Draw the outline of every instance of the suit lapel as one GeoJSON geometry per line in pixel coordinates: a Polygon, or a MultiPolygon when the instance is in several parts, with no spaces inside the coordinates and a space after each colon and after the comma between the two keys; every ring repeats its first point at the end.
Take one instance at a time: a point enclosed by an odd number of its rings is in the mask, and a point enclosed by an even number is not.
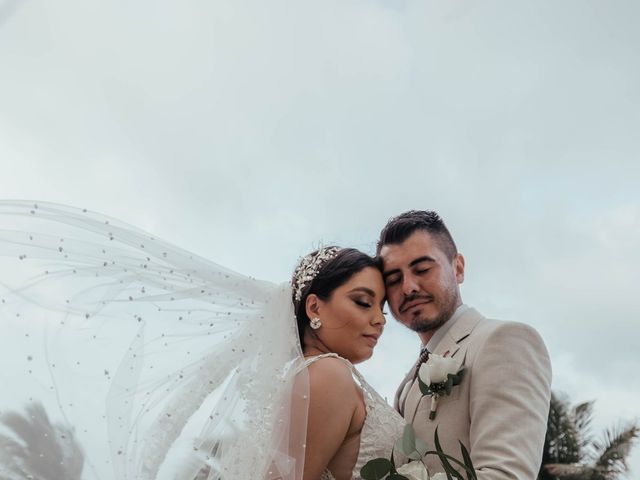
{"type": "Polygon", "coordinates": [[[404,405],[408,393],[403,390],[408,389],[414,376],[415,372],[415,364],[407,374],[402,381],[399,386],[396,392],[394,403],[394,408],[403,416],[404,405]]]}
{"type": "Polygon", "coordinates": [[[469,307],[462,315],[447,332],[447,333],[434,349],[433,353],[444,356],[458,358],[463,352],[458,353],[461,349],[467,351],[464,347],[464,340],[471,334],[473,330],[483,317],[474,309],[469,307]]]}

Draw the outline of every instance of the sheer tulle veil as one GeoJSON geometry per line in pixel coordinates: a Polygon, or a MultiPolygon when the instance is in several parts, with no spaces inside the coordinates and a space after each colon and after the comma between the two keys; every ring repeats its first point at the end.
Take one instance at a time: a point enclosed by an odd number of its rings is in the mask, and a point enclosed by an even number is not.
{"type": "Polygon", "coordinates": [[[0,201],[0,356],[3,365],[0,374],[0,477],[11,479],[37,478],[128,479],[302,479],[306,427],[308,384],[302,361],[289,283],[279,285],[243,276],[111,218],[88,211],[55,204],[20,201],[0,201]]]}

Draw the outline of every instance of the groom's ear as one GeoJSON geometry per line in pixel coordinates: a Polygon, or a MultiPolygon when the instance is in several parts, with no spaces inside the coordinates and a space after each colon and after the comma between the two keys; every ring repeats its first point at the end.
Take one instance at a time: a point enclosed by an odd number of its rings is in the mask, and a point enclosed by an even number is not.
{"type": "Polygon", "coordinates": [[[458,253],[454,260],[454,269],[456,277],[457,283],[459,284],[463,283],[464,279],[464,275],[465,261],[463,255],[458,253]]]}

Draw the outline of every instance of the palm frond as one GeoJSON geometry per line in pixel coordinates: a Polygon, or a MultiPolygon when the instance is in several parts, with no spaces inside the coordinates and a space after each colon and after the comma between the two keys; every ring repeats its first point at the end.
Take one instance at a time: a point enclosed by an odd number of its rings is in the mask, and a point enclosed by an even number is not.
{"type": "Polygon", "coordinates": [[[20,444],[1,434],[0,435],[0,478],[8,480],[22,480],[28,478],[28,474],[14,459],[14,454],[23,448],[20,444]]]}
{"type": "Polygon", "coordinates": [[[614,476],[625,474],[628,470],[627,458],[633,445],[640,434],[640,427],[634,422],[628,425],[606,430],[601,441],[594,442],[594,446],[599,453],[599,457],[596,462],[596,466],[600,468],[614,476]]]}
{"type": "Polygon", "coordinates": [[[593,419],[594,401],[587,401],[574,406],[571,411],[579,445],[580,455],[581,460],[595,459],[596,453],[593,443],[593,439],[591,429],[591,424],[593,419]]]}
{"type": "Polygon", "coordinates": [[[596,468],[576,463],[571,464],[550,464],[544,465],[544,468],[547,472],[555,477],[566,480],[604,480],[596,468]]]}
{"type": "Polygon", "coordinates": [[[640,427],[637,422],[605,431],[602,439],[598,440],[594,439],[591,430],[594,401],[583,402],[572,407],[567,399],[552,392],[548,423],[543,453],[542,466],[538,476],[538,480],[615,480],[628,471],[627,458],[635,442],[640,436],[640,427]]]}
{"type": "Polygon", "coordinates": [[[593,410],[595,401],[592,400],[578,404],[573,407],[572,411],[575,421],[576,428],[582,433],[589,429],[593,419],[593,410]]]}
{"type": "Polygon", "coordinates": [[[566,464],[575,463],[581,460],[580,440],[579,433],[575,426],[574,418],[569,407],[568,401],[552,392],[547,430],[545,441],[545,454],[544,463],[561,463],[566,464]]]}
{"type": "Polygon", "coordinates": [[[0,433],[0,472],[11,480],[20,480],[34,478],[45,480],[63,479],[68,480],[80,480],[84,463],[84,453],[76,441],[73,430],[65,425],[55,425],[50,422],[45,410],[41,404],[35,403],[26,407],[26,415],[15,412],[9,412],[0,416],[0,422],[9,433],[0,433]]]}

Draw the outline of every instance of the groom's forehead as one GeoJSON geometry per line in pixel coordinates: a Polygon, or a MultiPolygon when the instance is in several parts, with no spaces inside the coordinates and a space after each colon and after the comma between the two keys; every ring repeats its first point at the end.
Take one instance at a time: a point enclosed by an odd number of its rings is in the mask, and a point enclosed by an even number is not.
{"type": "Polygon", "coordinates": [[[422,231],[417,231],[402,242],[384,245],[381,249],[380,255],[385,269],[392,266],[408,266],[416,263],[416,261],[427,256],[429,260],[434,261],[437,255],[438,247],[437,241],[429,233],[422,231]]]}
{"type": "Polygon", "coordinates": [[[435,263],[438,261],[429,255],[422,255],[411,260],[406,263],[398,264],[389,263],[383,266],[383,277],[385,278],[396,273],[400,273],[402,268],[411,268],[418,265],[428,263],[435,263]]]}

